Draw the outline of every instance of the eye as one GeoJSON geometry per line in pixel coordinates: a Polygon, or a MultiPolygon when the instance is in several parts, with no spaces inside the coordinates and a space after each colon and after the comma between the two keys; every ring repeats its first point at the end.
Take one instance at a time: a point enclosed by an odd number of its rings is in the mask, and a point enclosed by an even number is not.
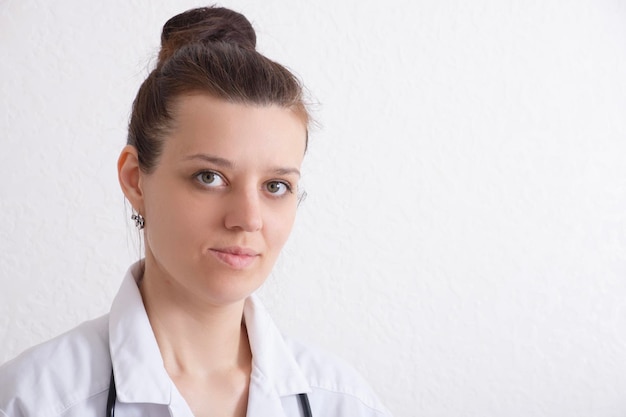
{"type": "Polygon", "coordinates": [[[218,187],[224,185],[225,183],[224,179],[217,173],[212,171],[203,171],[195,175],[195,177],[202,185],[210,187],[218,187]]]}
{"type": "Polygon", "coordinates": [[[284,195],[288,192],[292,191],[291,187],[288,183],[281,181],[270,181],[265,184],[265,186],[268,192],[274,196],[280,196],[284,195]]]}

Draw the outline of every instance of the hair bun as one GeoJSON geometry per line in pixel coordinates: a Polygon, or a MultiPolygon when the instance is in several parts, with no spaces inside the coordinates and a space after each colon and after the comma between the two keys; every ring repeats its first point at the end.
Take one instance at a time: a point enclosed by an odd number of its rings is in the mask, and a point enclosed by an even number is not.
{"type": "Polygon", "coordinates": [[[161,50],[159,54],[159,66],[179,49],[188,44],[196,42],[223,42],[235,44],[242,48],[255,50],[256,44],[256,34],[251,24],[245,16],[229,9],[218,7],[205,7],[188,10],[171,18],[164,24],[161,37],[161,50]]]}

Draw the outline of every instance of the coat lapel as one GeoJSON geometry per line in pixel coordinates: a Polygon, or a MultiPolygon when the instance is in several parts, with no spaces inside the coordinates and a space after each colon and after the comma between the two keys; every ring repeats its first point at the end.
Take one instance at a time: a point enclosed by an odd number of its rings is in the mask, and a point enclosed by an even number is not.
{"type": "Polygon", "coordinates": [[[248,402],[247,417],[287,417],[282,405],[281,398],[275,390],[273,384],[255,367],[252,372],[250,382],[248,402]]]}
{"type": "Polygon", "coordinates": [[[252,295],[247,299],[244,309],[244,317],[253,357],[249,396],[247,417],[282,417],[286,416],[283,406],[283,399],[301,393],[309,393],[311,389],[296,359],[265,309],[256,296],[252,295]]]}

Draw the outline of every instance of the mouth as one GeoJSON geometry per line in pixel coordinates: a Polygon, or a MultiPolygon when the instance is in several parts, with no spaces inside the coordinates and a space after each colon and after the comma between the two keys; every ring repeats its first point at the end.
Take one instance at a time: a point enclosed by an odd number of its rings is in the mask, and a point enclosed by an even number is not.
{"type": "Polygon", "coordinates": [[[249,267],[256,259],[260,254],[252,249],[237,247],[226,247],[224,248],[211,248],[210,251],[217,259],[231,268],[239,270],[249,267]]]}

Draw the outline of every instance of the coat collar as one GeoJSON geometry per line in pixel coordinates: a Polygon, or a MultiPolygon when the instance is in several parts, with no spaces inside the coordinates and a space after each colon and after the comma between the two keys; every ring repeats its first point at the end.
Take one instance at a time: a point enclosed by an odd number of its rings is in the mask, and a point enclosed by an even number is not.
{"type": "Polygon", "coordinates": [[[282,336],[257,296],[253,295],[246,300],[244,308],[244,317],[253,356],[251,377],[248,401],[248,410],[247,417],[263,416],[284,417],[285,413],[281,400],[282,397],[303,393],[310,393],[311,389],[293,355],[286,345],[282,336]]]}
{"type": "Polygon", "coordinates": [[[116,383],[118,400],[122,402],[140,402],[162,404],[170,404],[172,383],[165,369],[158,345],[150,324],[137,284],[136,278],[141,276],[142,265],[140,261],[130,267],[113,302],[110,313],[109,328],[109,339],[110,349],[116,383]]]}
{"type": "MultiPolygon", "coordinates": [[[[173,383],[167,373],[136,282],[141,275],[141,260],[130,267],[112,304],[109,323],[109,344],[116,382],[118,399],[123,402],[138,403],[171,404],[173,392],[177,393],[173,383]]],[[[281,397],[312,391],[302,371],[270,316],[256,295],[251,295],[246,301],[244,308],[244,317],[253,356],[248,406],[248,417],[256,415],[251,410],[264,410],[263,415],[283,416],[284,412],[281,403],[281,397]]]]}
{"type": "Polygon", "coordinates": [[[244,317],[253,356],[253,376],[256,375],[275,391],[278,396],[285,396],[311,392],[311,389],[304,375],[292,353],[286,344],[281,333],[256,295],[251,295],[246,301],[244,309],[244,317]]]}

